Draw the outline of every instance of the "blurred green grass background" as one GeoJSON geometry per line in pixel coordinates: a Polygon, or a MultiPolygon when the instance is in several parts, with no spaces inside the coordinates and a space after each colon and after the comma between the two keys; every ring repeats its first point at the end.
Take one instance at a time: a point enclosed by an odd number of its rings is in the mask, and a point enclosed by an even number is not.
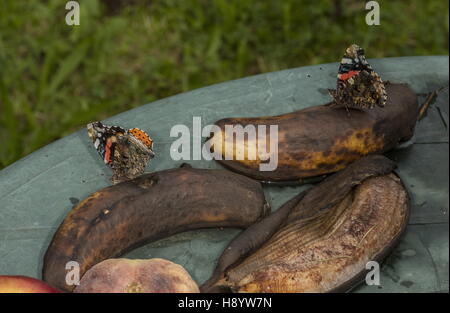
{"type": "Polygon", "coordinates": [[[92,120],[100,120],[126,110],[155,100],[203,86],[260,73],[301,66],[339,61],[346,47],[354,42],[364,47],[369,58],[399,56],[448,54],[448,0],[378,1],[381,8],[381,26],[368,26],[365,22],[365,1],[357,0],[303,0],[270,1],[256,0],[102,0],[80,0],[81,13],[80,26],[68,26],[65,22],[65,0],[0,0],[0,169],[48,143],[73,132],[92,120]]]}

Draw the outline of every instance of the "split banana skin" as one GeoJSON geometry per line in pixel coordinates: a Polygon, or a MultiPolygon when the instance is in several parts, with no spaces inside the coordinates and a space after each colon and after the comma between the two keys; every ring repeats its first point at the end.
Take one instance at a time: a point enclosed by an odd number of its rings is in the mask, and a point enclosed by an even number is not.
{"type": "MultiPolygon", "coordinates": [[[[326,104],[279,116],[255,118],[228,118],[216,122],[221,127],[227,124],[279,125],[278,168],[271,172],[260,172],[258,160],[223,160],[219,162],[237,173],[225,170],[196,169],[185,167],[146,174],[129,181],[105,188],[94,193],[71,210],[56,232],[44,256],[43,279],[52,286],[70,292],[74,288],[65,284],[66,263],[73,260],[79,263],[81,276],[94,265],[104,260],[117,257],[138,246],[184,231],[209,227],[236,227],[246,229],[234,239],[224,251],[211,278],[201,286],[201,292],[320,292],[347,291],[363,280],[366,262],[383,260],[394,247],[407,224],[410,206],[408,194],[400,178],[393,172],[395,164],[381,154],[412,138],[418,114],[417,97],[406,84],[387,84],[388,101],[385,107],[368,110],[355,110],[335,109],[326,104]],[[260,182],[251,178],[267,181],[288,181],[328,174],[337,172],[308,190],[299,194],[271,214],[260,182]]],[[[237,151],[219,151],[224,157],[237,151]]]]}
{"type": "Polygon", "coordinates": [[[395,164],[383,156],[368,156],[353,163],[344,170],[329,177],[317,185],[293,198],[268,217],[248,228],[233,240],[219,259],[217,267],[212,277],[200,288],[204,292],[329,292],[348,291],[364,280],[365,264],[370,261],[381,262],[393,248],[406,227],[408,219],[410,204],[408,195],[399,177],[392,173],[395,164]]]}

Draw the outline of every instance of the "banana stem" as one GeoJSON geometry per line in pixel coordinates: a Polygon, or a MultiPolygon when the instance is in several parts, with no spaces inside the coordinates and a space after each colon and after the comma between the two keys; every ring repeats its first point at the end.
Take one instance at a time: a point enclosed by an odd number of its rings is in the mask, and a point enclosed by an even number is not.
{"type": "Polygon", "coordinates": [[[419,112],[419,114],[417,120],[420,121],[425,115],[429,107],[434,101],[437,95],[437,92],[440,90],[435,90],[428,95],[425,101],[421,106],[419,112]]]}

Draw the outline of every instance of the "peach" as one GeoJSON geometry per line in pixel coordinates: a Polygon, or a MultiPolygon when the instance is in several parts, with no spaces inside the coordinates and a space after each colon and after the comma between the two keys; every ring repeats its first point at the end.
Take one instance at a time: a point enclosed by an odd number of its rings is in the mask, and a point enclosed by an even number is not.
{"type": "Polygon", "coordinates": [[[197,285],[186,270],[180,265],[164,259],[157,258],[145,260],[137,259],[108,259],[97,264],[87,271],[82,278],[79,285],[75,288],[74,292],[79,293],[187,293],[198,293],[199,289],[197,285]]]}
{"type": "Polygon", "coordinates": [[[40,280],[34,278],[23,276],[16,276],[0,275],[0,293],[56,293],[61,292],[46,283],[40,280]]]}

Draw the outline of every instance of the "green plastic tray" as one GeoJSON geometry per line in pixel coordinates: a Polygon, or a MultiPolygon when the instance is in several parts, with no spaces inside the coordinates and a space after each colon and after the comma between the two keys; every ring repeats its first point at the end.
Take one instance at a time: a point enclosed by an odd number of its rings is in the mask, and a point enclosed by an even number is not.
{"type": "MultiPolygon", "coordinates": [[[[40,277],[43,255],[55,230],[74,204],[99,189],[109,185],[110,170],[104,165],[91,144],[84,128],[77,132],[53,143],[18,161],[0,172],[0,274],[40,277]]],[[[448,239],[449,178],[448,173],[449,156],[448,137],[448,87],[441,92],[425,118],[417,125],[414,145],[388,154],[400,163],[398,171],[412,194],[412,212],[409,227],[401,242],[382,267],[381,286],[359,286],[355,292],[440,292],[449,290],[448,239]]],[[[224,117],[272,115],[284,113],[330,101],[325,89],[334,87],[338,63],[332,63],[292,69],[259,75],[214,85],[153,102],[110,118],[104,122],[129,128],[138,127],[147,131],[155,141],[156,158],[152,160],[148,170],[155,171],[179,166],[184,161],[176,162],[170,158],[169,149],[174,139],[169,136],[171,127],[176,124],[192,125],[192,116],[201,116],[204,126],[224,117]]],[[[210,229],[183,233],[142,247],[125,256],[135,258],[166,258],[184,266],[197,282],[201,283],[209,277],[222,250],[240,230],[234,229],[210,229]]],[[[369,61],[386,81],[407,83],[420,95],[448,84],[448,56],[373,59],[369,61]]],[[[274,209],[306,187],[285,187],[265,186],[266,197],[274,209]]],[[[195,167],[220,168],[214,161],[187,161],[195,167]]],[[[423,94],[419,100],[426,99],[423,94]]]]}

